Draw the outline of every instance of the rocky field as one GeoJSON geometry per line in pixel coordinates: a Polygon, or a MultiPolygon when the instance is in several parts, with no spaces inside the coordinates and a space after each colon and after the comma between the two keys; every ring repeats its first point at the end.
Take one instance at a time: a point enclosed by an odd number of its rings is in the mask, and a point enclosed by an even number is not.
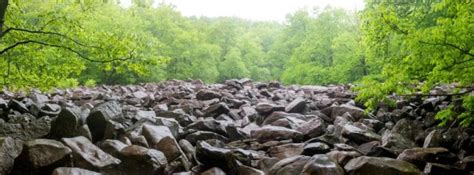
{"type": "Polygon", "coordinates": [[[101,86],[94,88],[81,88],[66,90],[57,90],[47,95],[36,91],[26,94],[3,91],[0,95],[0,174],[28,175],[37,174],[72,175],[101,174],[134,175],[161,174],[243,174],[247,175],[266,174],[303,174],[340,175],[345,174],[398,175],[437,174],[474,175],[474,129],[458,127],[456,123],[439,128],[434,118],[435,112],[458,100],[448,97],[398,99],[396,107],[382,106],[373,114],[364,113],[363,106],[354,102],[355,95],[342,86],[282,86],[278,82],[258,83],[245,80],[229,80],[222,84],[205,85],[200,81],[169,81],[161,83],[131,86],[101,86]]]}

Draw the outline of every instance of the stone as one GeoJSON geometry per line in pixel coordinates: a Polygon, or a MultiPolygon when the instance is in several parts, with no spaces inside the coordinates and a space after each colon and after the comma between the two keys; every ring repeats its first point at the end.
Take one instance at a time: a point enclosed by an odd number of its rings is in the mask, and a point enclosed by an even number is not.
{"type": "Polygon", "coordinates": [[[301,140],[302,140],[303,136],[301,132],[294,130],[282,127],[276,126],[265,126],[258,129],[254,130],[251,131],[251,138],[257,139],[260,142],[264,142],[272,140],[281,140],[292,139],[296,141],[301,140]]]}
{"type": "Polygon", "coordinates": [[[21,102],[14,99],[10,100],[8,105],[10,109],[12,109],[21,113],[21,114],[26,113],[30,112],[29,111],[29,110],[24,103],[21,102]]]}
{"type": "Polygon", "coordinates": [[[17,146],[17,144],[13,138],[9,137],[0,137],[0,174],[9,174],[13,168],[14,166],[14,161],[16,157],[20,154],[22,148],[21,146],[17,146]]]}
{"type": "Polygon", "coordinates": [[[100,148],[105,152],[115,157],[119,155],[121,149],[126,148],[124,147],[128,146],[128,145],[118,140],[114,140],[108,139],[106,140],[100,144],[100,148]]]}
{"type": "Polygon", "coordinates": [[[324,154],[330,151],[330,146],[322,142],[315,142],[313,143],[309,143],[304,146],[302,154],[304,155],[311,156],[315,155],[316,154],[324,154]]]}
{"type": "Polygon", "coordinates": [[[305,164],[301,172],[301,174],[308,174],[327,175],[344,175],[344,169],[341,167],[336,163],[329,159],[327,155],[321,154],[317,154],[313,156],[312,156],[310,160],[305,164]]]}
{"type": "Polygon", "coordinates": [[[285,111],[289,113],[303,113],[306,108],[306,103],[304,99],[302,98],[298,98],[294,100],[285,107],[285,111]]]}
{"type": "Polygon", "coordinates": [[[80,168],[68,167],[59,167],[53,170],[52,175],[102,175],[102,173],[95,172],[80,168]]]}
{"type": "Polygon", "coordinates": [[[318,117],[316,117],[297,127],[296,130],[302,133],[306,139],[317,137],[325,133],[326,133],[326,125],[323,120],[318,117]]]}
{"type": "Polygon", "coordinates": [[[219,134],[213,132],[203,131],[198,131],[187,135],[185,139],[191,143],[191,144],[195,145],[198,141],[203,140],[215,139],[219,140],[223,142],[228,142],[229,140],[228,138],[219,134]]]}
{"type": "Polygon", "coordinates": [[[229,112],[230,110],[228,106],[224,103],[221,102],[221,103],[214,104],[203,110],[205,118],[206,117],[210,117],[215,118],[222,114],[225,114],[229,112]]]}
{"type": "Polygon", "coordinates": [[[202,89],[198,91],[196,95],[196,99],[201,100],[211,100],[217,98],[218,98],[218,99],[222,97],[219,93],[214,91],[205,89],[202,89]]]}
{"type": "Polygon", "coordinates": [[[351,159],[344,167],[347,173],[351,175],[360,174],[373,174],[394,175],[422,175],[423,173],[414,165],[410,163],[403,161],[395,159],[362,156],[357,158],[351,159]]]}
{"type": "Polygon", "coordinates": [[[206,141],[201,141],[196,144],[196,148],[195,157],[197,161],[205,167],[217,167],[222,169],[223,171],[228,172],[236,172],[237,164],[231,158],[231,151],[227,149],[220,148],[209,145],[206,141]]]}
{"type": "Polygon", "coordinates": [[[295,157],[291,157],[283,159],[274,164],[271,168],[268,173],[270,175],[288,175],[301,174],[301,173],[307,162],[311,160],[311,157],[307,156],[293,156],[295,157]]]}
{"type": "Polygon", "coordinates": [[[334,119],[338,116],[341,116],[346,113],[353,117],[354,121],[358,121],[358,120],[366,117],[366,114],[364,110],[355,106],[354,106],[347,104],[343,104],[339,106],[334,106],[326,108],[322,111],[324,113],[334,119]]]}
{"type": "Polygon", "coordinates": [[[273,157],[277,157],[278,159],[282,159],[299,155],[303,152],[304,144],[302,143],[292,143],[288,144],[285,144],[272,147],[270,147],[267,151],[269,155],[273,157]]]}
{"type": "Polygon", "coordinates": [[[30,174],[34,172],[38,173],[42,173],[49,174],[53,171],[55,167],[60,166],[71,166],[71,149],[67,147],[59,141],[47,139],[36,139],[34,140],[28,141],[24,144],[23,149],[21,153],[15,161],[15,172],[21,174],[30,174]]]}
{"type": "Polygon", "coordinates": [[[154,149],[150,149],[143,147],[135,145],[125,146],[127,147],[122,148],[118,157],[122,162],[120,165],[119,172],[131,175],[152,174],[163,174],[166,166],[168,162],[164,154],[159,151],[154,149]]]}
{"type": "Polygon", "coordinates": [[[67,108],[62,108],[60,112],[56,118],[51,124],[51,129],[49,135],[50,138],[56,139],[60,139],[64,137],[70,137],[83,136],[91,140],[93,140],[89,129],[85,122],[86,117],[82,115],[82,111],[78,107],[74,108],[66,107],[67,108]]]}
{"type": "Polygon", "coordinates": [[[266,103],[259,103],[255,106],[255,110],[256,110],[258,114],[263,115],[267,115],[272,113],[276,111],[284,111],[285,109],[285,107],[283,106],[279,106],[274,104],[266,103]]]}
{"type": "Polygon", "coordinates": [[[194,129],[194,130],[207,131],[214,132],[223,135],[227,135],[225,127],[222,123],[215,120],[211,120],[207,119],[208,120],[198,120],[194,122],[187,126],[186,126],[185,130],[194,129]]]}
{"type": "Polygon", "coordinates": [[[120,160],[103,151],[92,143],[91,141],[86,138],[82,136],[71,138],[62,138],[61,141],[72,150],[73,160],[75,166],[78,167],[91,170],[97,170],[97,171],[114,168],[121,162],[120,160]]]}
{"type": "Polygon", "coordinates": [[[171,132],[168,127],[164,126],[160,126],[154,125],[144,124],[143,126],[142,133],[144,137],[145,137],[147,142],[150,147],[155,148],[156,146],[160,141],[162,139],[166,137],[170,137],[174,138],[173,134],[171,132]]]}
{"type": "Polygon", "coordinates": [[[423,170],[423,173],[426,175],[460,175],[467,174],[467,171],[463,171],[462,169],[452,166],[442,164],[434,163],[427,163],[423,170]]]}
{"type": "Polygon", "coordinates": [[[358,152],[354,151],[344,151],[334,150],[327,153],[326,154],[330,159],[342,166],[347,164],[348,161],[352,159],[363,155],[358,152]]]}
{"type": "Polygon", "coordinates": [[[418,134],[419,134],[423,133],[422,126],[415,122],[410,121],[406,119],[400,119],[396,124],[391,131],[387,131],[383,134],[382,139],[382,146],[388,148],[397,154],[401,153],[404,149],[412,148],[417,146],[415,140],[418,134]]]}
{"type": "Polygon", "coordinates": [[[435,163],[448,164],[452,164],[457,161],[457,158],[455,154],[451,153],[448,149],[440,147],[436,147],[438,148],[413,148],[404,150],[397,158],[397,159],[409,162],[413,164],[418,166],[421,170],[422,169],[424,168],[427,162],[435,163]]]}
{"type": "Polygon", "coordinates": [[[153,148],[163,152],[166,157],[167,160],[172,161],[179,157],[179,156],[183,155],[183,153],[178,143],[173,137],[167,136],[163,138],[159,140],[159,142],[152,147],[153,148]]]}
{"type": "Polygon", "coordinates": [[[343,126],[342,135],[345,137],[350,139],[350,140],[360,144],[363,143],[365,143],[371,141],[377,141],[381,140],[381,136],[375,133],[374,132],[364,128],[358,127],[356,125],[350,124],[346,124],[343,126]]]}
{"type": "Polygon", "coordinates": [[[474,156],[466,156],[462,161],[462,166],[463,166],[465,171],[474,171],[474,156]]]}
{"type": "Polygon", "coordinates": [[[117,130],[124,129],[125,127],[123,124],[125,119],[123,116],[122,110],[118,103],[114,101],[110,101],[101,104],[96,107],[92,109],[86,121],[89,128],[91,132],[92,137],[92,141],[95,142],[105,139],[111,139],[115,138],[117,134],[117,130]]]}
{"type": "Polygon", "coordinates": [[[26,113],[15,117],[17,117],[19,121],[6,123],[4,122],[0,122],[0,136],[16,138],[24,141],[31,140],[37,138],[41,138],[45,137],[50,133],[51,125],[51,119],[47,116],[42,117],[38,119],[26,113]]]}
{"type": "Polygon", "coordinates": [[[257,168],[263,171],[267,174],[268,174],[273,165],[277,163],[277,162],[281,160],[280,159],[273,157],[265,157],[261,159],[259,159],[257,164],[257,168]]]}
{"type": "Polygon", "coordinates": [[[243,165],[239,165],[238,174],[239,175],[264,175],[266,174],[262,171],[248,166],[243,165]]]}
{"type": "Polygon", "coordinates": [[[226,173],[221,169],[217,167],[213,167],[205,171],[200,173],[200,175],[226,175],[226,173]]]}

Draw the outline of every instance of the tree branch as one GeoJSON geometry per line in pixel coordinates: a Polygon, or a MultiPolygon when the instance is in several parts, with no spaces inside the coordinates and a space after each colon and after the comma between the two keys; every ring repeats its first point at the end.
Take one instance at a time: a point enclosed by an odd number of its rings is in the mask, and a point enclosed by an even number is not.
{"type": "Polygon", "coordinates": [[[96,46],[92,46],[86,45],[66,35],[61,33],[53,32],[38,30],[31,30],[19,28],[14,28],[13,27],[6,29],[0,36],[0,38],[11,31],[16,31],[29,33],[36,34],[41,34],[52,35],[62,37],[73,42],[78,45],[85,47],[95,48],[98,49],[103,49],[100,47],[96,46]]]}
{"type": "Polygon", "coordinates": [[[474,54],[470,53],[470,51],[462,48],[459,46],[449,43],[446,42],[442,43],[432,43],[424,41],[419,41],[420,43],[425,44],[433,45],[444,46],[448,46],[458,50],[462,53],[468,55],[472,57],[474,57],[474,54]]]}
{"type": "Polygon", "coordinates": [[[125,61],[130,59],[133,58],[133,50],[128,56],[128,57],[112,59],[108,60],[97,60],[91,59],[81,53],[80,52],[69,47],[60,45],[52,44],[44,42],[32,40],[24,40],[26,41],[21,41],[11,45],[7,47],[0,51],[0,55],[1,55],[18,46],[26,44],[37,44],[50,47],[60,48],[74,53],[81,58],[91,62],[105,63],[117,61],[125,61]]]}

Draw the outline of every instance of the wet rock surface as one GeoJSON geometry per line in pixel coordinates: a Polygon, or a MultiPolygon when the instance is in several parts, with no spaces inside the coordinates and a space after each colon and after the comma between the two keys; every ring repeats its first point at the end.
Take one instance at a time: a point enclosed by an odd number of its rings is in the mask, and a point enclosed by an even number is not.
{"type": "Polygon", "coordinates": [[[363,106],[354,101],[356,96],[345,86],[284,86],[277,82],[258,83],[243,79],[226,81],[222,84],[205,85],[200,81],[186,81],[172,80],[155,84],[120,86],[105,86],[59,90],[44,94],[36,90],[27,95],[5,91],[0,94],[0,174],[45,174],[62,175],[103,174],[107,175],[150,174],[243,174],[247,175],[274,174],[341,174],[410,174],[474,174],[474,129],[459,127],[457,123],[450,123],[445,127],[438,126],[434,116],[440,109],[456,101],[455,97],[399,98],[396,106],[381,105],[374,113],[366,113],[363,106]]]}

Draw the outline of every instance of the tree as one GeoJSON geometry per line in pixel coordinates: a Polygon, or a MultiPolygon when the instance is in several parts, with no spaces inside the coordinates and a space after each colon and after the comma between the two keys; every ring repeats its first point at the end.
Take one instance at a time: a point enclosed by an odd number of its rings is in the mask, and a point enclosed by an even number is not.
{"type": "MultiPolygon", "coordinates": [[[[392,94],[406,95],[421,90],[426,93],[436,85],[455,83],[459,87],[466,87],[471,90],[474,79],[474,54],[473,48],[474,40],[472,33],[474,30],[472,8],[473,2],[451,0],[420,2],[416,1],[410,2],[391,3],[382,1],[376,1],[370,0],[367,4],[362,16],[363,31],[367,48],[367,56],[370,64],[378,65],[380,73],[366,77],[359,88],[359,99],[372,109],[376,108],[380,101],[390,104],[390,99],[385,95],[392,94]]],[[[456,95],[463,99],[464,109],[459,111],[453,111],[453,105],[443,112],[439,112],[437,117],[445,123],[457,115],[463,125],[469,125],[474,119],[473,96],[468,92],[456,95]]]]}
{"type": "MultiPolygon", "coordinates": [[[[359,45],[361,36],[358,30],[359,25],[355,14],[339,9],[329,7],[319,11],[317,10],[311,15],[307,12],[306,24],[303,31],[305,36],[299,45],[295,46],[291,52],[290,59],[285,65],[285,69],[281,77],[282,81],[287,84],[319,84],[346,83],[354,81],[358,79],[364,75],[363,70],[365,66],[364,62],[365,58],[360,50],[362,49],[359,45]]],[[[295,25],[301,25],[301,22],[293,24],[295,25]]]]}
{"type": "Polygon", "coordinates": [[[0,47],[1,65],[5,67],[2,72],[4,85],[14,88],[37,87],[43,89],[48,89],[77,76],[85,69],[86,64],[93,63],[104,64],[104,68],[123,69],[132,69],[134,73],[142,71],[136,59],[135,46],[129,43],[137,43],[133,35],[124,33],[95,30],[85,22],[94,14],[94,8],[102,8],[113,4],[104,4],[97,2],[86,2],[67,1],[63,3],[50,2],[38,3],[18,3],[14,1],[2,1],[0,12],[2,19],[2,31],[0,47]]]}

